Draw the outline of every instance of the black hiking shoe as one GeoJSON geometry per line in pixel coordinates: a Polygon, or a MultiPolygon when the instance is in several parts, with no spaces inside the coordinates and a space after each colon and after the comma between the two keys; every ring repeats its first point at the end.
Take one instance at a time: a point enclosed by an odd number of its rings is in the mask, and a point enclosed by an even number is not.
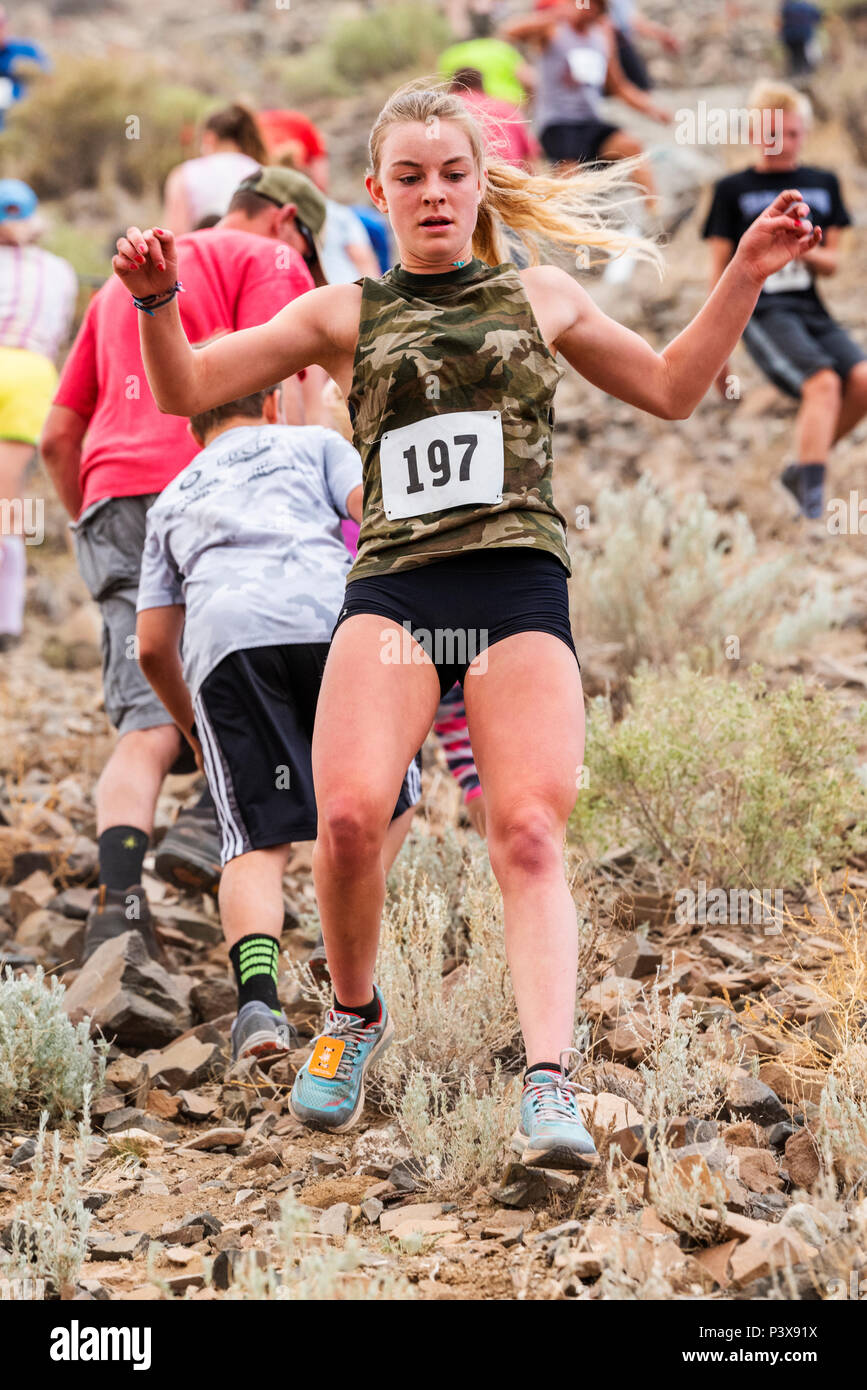
{"type": "Polygon", "coordinates": [[[156,873],[168,882],[179,888],[216,894],[219,885],[221,870],[221,842],[214,812],[210,807],[197,807],[181,812],[171,829],[166,833],[157,850],[155,858],[156,873]]]}
{"type": "Polygon", "coordinates": [[[100,884],[96,899],[86,919],[82,957],[83,965],[103,943],[131,931],[137,931],[142,938],[149,955],[167,969],[170,963],[159,937],[149,906],[145,890],[140,884],[121,890],[112,890],[100,884]]]}

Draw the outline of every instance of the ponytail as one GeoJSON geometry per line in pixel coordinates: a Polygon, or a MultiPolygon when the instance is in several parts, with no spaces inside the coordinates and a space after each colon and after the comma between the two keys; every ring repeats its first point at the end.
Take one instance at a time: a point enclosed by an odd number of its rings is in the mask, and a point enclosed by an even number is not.
{"type": "Polygon", "coordinates": [[[204,128],[216,135],[219,139],[233,141],[241,152],[247,155],[261,165],[267,164],[267,153],[263,139],[254,115],[247,107],[238,102],[213,113],[206,121],[204,128]]]}

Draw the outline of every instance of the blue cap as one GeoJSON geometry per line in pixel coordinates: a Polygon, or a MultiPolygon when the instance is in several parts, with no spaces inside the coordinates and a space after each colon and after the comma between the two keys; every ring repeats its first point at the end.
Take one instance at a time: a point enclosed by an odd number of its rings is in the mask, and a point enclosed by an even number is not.
{"type": "Polygon", "coordinates": [[[23,220],[32,216],[38,207],[38,200],[33,190],[24,182],[11,178],[0,179],[0,222],[10,220],[23,220]]]}

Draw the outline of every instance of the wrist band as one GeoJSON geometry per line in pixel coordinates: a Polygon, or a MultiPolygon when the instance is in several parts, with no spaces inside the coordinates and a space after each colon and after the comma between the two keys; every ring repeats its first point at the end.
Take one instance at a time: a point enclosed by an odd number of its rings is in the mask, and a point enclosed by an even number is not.
{"type": "Polygon", "coordinates": [[[179,292],[185,292],[183,285],[180,281],[176,281],[174,285],[167,291],[159,292],[143,297],[132,296],[135,308],[153,317],[154,310],[172,301],[179,292]]]}

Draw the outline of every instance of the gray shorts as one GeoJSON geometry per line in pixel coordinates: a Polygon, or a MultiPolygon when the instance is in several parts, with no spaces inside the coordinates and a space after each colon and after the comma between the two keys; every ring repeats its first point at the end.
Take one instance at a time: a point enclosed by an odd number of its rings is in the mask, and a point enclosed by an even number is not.
{"type": "Polygon", "coordinates": [[[103,687],[106,713],[119,734],[174,723],[140,669],[135,641],[137,597],[148,510],[159,493],[102,499],[91,505],[71,527],[80,574],[102,614],[103,687]]]}

